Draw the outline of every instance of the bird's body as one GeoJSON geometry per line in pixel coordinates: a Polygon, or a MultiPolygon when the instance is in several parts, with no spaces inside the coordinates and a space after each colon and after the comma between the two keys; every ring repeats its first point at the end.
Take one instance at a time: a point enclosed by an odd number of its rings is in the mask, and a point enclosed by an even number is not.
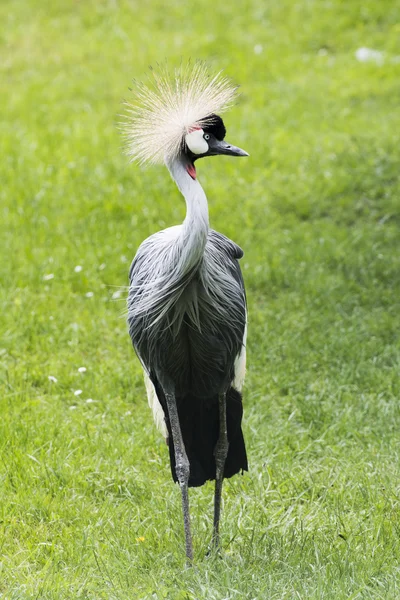
{"type": "MultiPolygon", "coordinates": [[[[194,161],[202,156],[217,154],[247,155],[244,151],[224,143],[225,128],[219,116],[207,114],[208,122],[194,123],[183,137],[175,152],[164,153],[165,163],[186,201],[187,212],[183,225],[168,228],[151,236],[141,244],[131,266],[128,302],[128,320],[131,339],[144,369],[149,400],[158,426],[167,437],[173,478],[181,485],[185,527],[187,557],[192,557],[187,486],[200,486],[209,479],[216,479],[214,526],[214,540],[217,544],[222,480],[247,468],[247,458],[241,426],[242,416],[241,386],[244,378],[246,331],[246,298],[239,262],[243,252],[234,242],[209,227],[208,206],[204,191],[197,179],[194,161]]],[[[180,95],[183,88],[177,86],[180,95]]],[[[136,131],[133,138],[137,144],[136,131]]]]}
{"type": "MultiPolygon", "coordinates": [[[[218,439],[218,395],[227,391],[228,435],[230,442],[224,476],[230,476],[248,467],[241,428],[242,405],[240,392],[245,351],[246,308],[244,287],[238,260],[244,254],[234,242],[209,228],[207,205],[199,183],[191,179],[184,168],[175,165],[170,171],[183,181],[182,189],[187,193],[188,213],[184,225],[169,228],[153,235],[142,243],[131,266],[128,305],[130,334],[136,350],[155,390],[159,404],[155,403],[154,390],[148,385],[151,401],[156,410],[161,406],[168,430],[169,420],[163,391],[164,377],[173,382],[184,443],[190,464],[189,486],[202,485],[207,479],[215,479],[214,449],[218,439]],[[192,187],[198,194],[189,194],[192,187]],[[150,263],[155,267],[150,270],[146,267],[150,263]]],[[[174,454],[171,432],[169,431],[172,470],[175,481],[174,454]]],[[[162,418],[156,411],[156,420],[163,426],[162,418]]]]}

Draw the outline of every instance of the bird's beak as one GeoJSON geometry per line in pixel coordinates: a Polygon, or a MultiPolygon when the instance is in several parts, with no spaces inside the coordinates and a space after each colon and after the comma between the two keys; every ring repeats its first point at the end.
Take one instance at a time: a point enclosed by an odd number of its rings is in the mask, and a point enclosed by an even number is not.
{"type": "Polygon", "coordinates": [[[208,154],[209,155],[220,155],[241,156],[250,156],[247,152],[239,148],[240,147],[233,146],[223,140],[214,139],[212,143],[213,144],[209,144],[210,148],[208,154]]]}

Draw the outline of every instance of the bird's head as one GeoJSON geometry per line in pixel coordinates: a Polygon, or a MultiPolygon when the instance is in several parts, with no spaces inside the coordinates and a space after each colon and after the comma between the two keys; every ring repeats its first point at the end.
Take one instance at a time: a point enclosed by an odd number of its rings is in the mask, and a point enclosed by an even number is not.
{"type": "Polygon", "coordinates": [[[183,151],[189,159],[189,163],[187,170],[190,176],[194,179],[196,178],[196,172],[194,167],[194,163],[197,159],[210,156],[222,155],[235,156],[248,156],[248,153],[240,148],[227,143],[224,139],[226,134],[226,129],[222,119],[219,115],[212,114],[202,122],[192,128],[185,136],[184,141],[183,151]]]}
{"type": "Polygon", "coordinates": [[[133,161],[157,163],[168,162],[181,158],[187,163],[187,170],[192,179],[196,178],[194,163],[197,159],[214,155],[248,156],[247,152],[224,141],[226,130],[222,118],[216,114],[228,108],[233,102],[237,89],[221,72],[211,77],[205,64],[199,61],[193,64],[189,62],[186,66],[182,66],[171,75],[164,69],[157,73],[152,70],[149,84],[136,83],[134,89],[135,103],[128,102],[124,127],[128,153],[133,161]]]}

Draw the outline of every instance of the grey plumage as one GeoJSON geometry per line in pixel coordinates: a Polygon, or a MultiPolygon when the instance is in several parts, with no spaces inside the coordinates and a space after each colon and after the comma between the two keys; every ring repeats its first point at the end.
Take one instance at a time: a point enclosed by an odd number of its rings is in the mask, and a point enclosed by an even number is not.
{"type": "Polygon", "coordinates": [[[163,231],[147,239],[140,247],[130,269],[130,285],[128,301],[128,313],[129,333],[144,367],[149,374],[161,378],[164,371],[173,379],[176,394],[180,396],[189,393],[212,396],[225,390],[234,378],[234,363],[242,348],[246,319],[245,291],[238,261],[244,253],[235,243],[216,231],[209,230],[202,255],[180,275],[178,266],[182,259],[179,238],[171,241],[163,231]],[[166,266],[165,271],[149,269],[149,258],[153,263],[166,266]]]}

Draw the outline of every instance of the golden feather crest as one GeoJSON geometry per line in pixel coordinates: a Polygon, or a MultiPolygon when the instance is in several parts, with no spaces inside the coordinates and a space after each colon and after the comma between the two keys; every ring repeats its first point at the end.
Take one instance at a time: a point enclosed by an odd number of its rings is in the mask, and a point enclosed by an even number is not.
{"type": "Polygon", "coordinates": [[[133,91],[134,99],[125,102],[126,107],[122,129],[126,143],[126,152],[132,161],[159,163],[172,159],[180,153],[185,135],[194,128],[202,125],[215,114],[221,113],[231,105],[236,95],[237,88],[221,71],[212,76],[205,63],[200,61],[179,67],[171,75],[166,67],[161,68],[159,72],[151,69],[148,83],[136,82],[133,91]]]}

